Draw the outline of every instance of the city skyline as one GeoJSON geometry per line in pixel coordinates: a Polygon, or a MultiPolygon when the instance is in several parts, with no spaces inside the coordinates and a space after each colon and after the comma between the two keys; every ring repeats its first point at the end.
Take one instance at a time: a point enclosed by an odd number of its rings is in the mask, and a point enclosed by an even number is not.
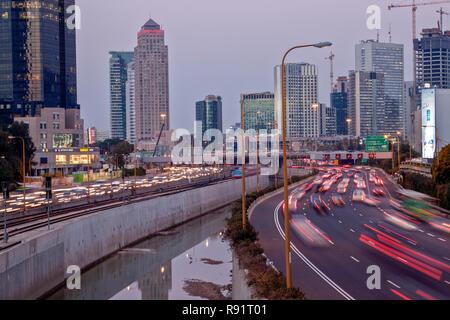
{"type": "MultiPolygon", "coordinates": [[[[328,40],[333,42],[333,51],[335,55],[335,81],[338,76],[345,75],[354,68],[354,46],[362,40],[376,39],[376,30],[368,30],[366,26],[366,8],[373,3],[369,1],[359,1],[338,16],[334,15],[340,7],[331,1],[320,1],[325,9],[320,11],[314,10],[315,4],[300,5],[290,1],[286,1],[284,16],[279,14],[283,9],[273,3],[266,1],[256,8],[250,4],[239,4],[242,10],[237,11],[233,9],[237,4],[232,1],[227,3],[211,3],[199,0],[192,6],[180,3],[177,7],[157,0],[149,4],[139,0],[132,0],[137,6],[129,6],[119,1],[108,1],[108,18],[99,27],[98,20],[103,11],[105,1],[99,0],[94,3],[78,0],[82,15],[82,29],[77,32],[79,80],[79,98],[83,117],[89,125],[94,125],[100,129],[108,129],[108,123],[102,116],[109,106],[105,56],[109,50],[131,50],[136,44],[135,33],[150,14],[166,31],[166,42],[171,49],[169,53],[169,82],[172,119],[170,125],[174,128],[193,128],[195,100],[212,92],[221,92],[224,102],[224,128],[239,120],[239,97],[241,92],[256,92],[273,91],[273,81],[272,68],[281,62],[282,52],[292,45],[328,40]],[[93,24],[99,33],[103,28],[109,32],[100,40],[91,32],[93,24]],[[326,22],[336,28],[319,28],[320,24],[326,22]],[[233,25],[229,24],[226,17],[233,13],[233,25]],[[223,15],[207,16],[218,9],[223,15]],[[252,13],[252,25],[245,19],[252,13]],[[275,19],[276,23],[266,24],[267,19],[275,19]],[[298,30],[309,30],[299,37],[298,30]],[[135,7],[148,8],[136,12],[135,7]],[[85,61],[89,47],[89,61],[85,61]],[[213,21],[214,28],[208,28],[213,21]],[[192,18],[196,24],[189,23],[192,18]],[[210,37],[212,33],[220,36],[210,37]]],[[[410,12],[405,9],[387,11],[388,0],[377,4],[381,7],[381,20],[380,41],[389,42],[388,30],[391,23],[392,42],[405,44],[405,80],[412,80],[412,48],[410,12]]],[[[309,48],[290,57],[289,62],[306,62],[319,65],[319,102],[329,104],[329,61],[324,59],[330,52],[326,49],[319,52],[309,48]]],[[[419,35],[422,28],[434,27],[439,16],[435,12],[435,7],[419,7],[417,29],[419,35]]],[[[444,17],[444,29],[448,29],[448,18],[444,17]]]]}

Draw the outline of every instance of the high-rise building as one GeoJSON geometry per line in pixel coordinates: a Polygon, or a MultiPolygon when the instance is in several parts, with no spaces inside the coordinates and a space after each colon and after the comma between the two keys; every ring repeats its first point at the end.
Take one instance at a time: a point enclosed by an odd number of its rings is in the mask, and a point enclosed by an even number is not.
{"type": "Polygon", "coordinates": [[[348,116],[351,120],[350,127],[350,134],[357,137],[364,137],[372,135],[381,135],[386,134],[385,129],[385,97],[384,90],[385,86],[384,79],[384,73],[369,72],[363,71],[350,71],[349,74],[348,112],[348,116]]]}
{"type": "MultiPolygon", "coordinates": [[[[317,66],[306,63],[287,63],[285,66],[285,90],[286,112],[286,135],[289,137],[319,137],[320,133],[319,122],[318,83],[318,70],[317,66]]],[[[278,128],[282,133],[282,67],[279,65],[274,68],[275,80],[274,90],[275,108],[275,116],[278,128]]]]}
{"type": "Polygon", "coordinates": [[[320,136],[323,137],[331,137],[336,135],[336,109],[332,107],[329,107],[325,104],[321,103],[319,109],[320,136]]]}
{"type": "Polygon", "coordinates": [[[263,93],[241,94],[241,102],[244,98],[244,130],[254,129],[255,130],[261,130],[265,129],[269,131],[275,127],[274,95],[273,93],[267,92],[261,92],[263,93]]]}
{"type": "Polygon", "coordinates": [[[345,75],[340,77],[339,76],[331,94],[331,107],[335,108],[336,120],[336,135],[347,135],[348,133],[347,115],[348,97],[348,79],[345,75]]]}
{"type": "Polygon", "coordinates": [[[76,29],[66,26],[66,20],[72,14],[66,12],[66,8],[74,4],[76,0],[48,0],[22,1],[0,0],[0,121],[10,123],[15,116],[39,116],[42,108],[53,107],[51,108],[80,109],[77,103],[76,64],[76,29]]]}
{"type": "Polygon", "coordinates": [[[201,122],[202,124],[202,136],[206,130],[211,129],[219,129],[222,133],[222,97],[213,95],[208,95],[204,100],[196,102],[196,121],[201,122]]]}
{"type": "Polygon", "coordinates": [[[135,126],[136,122],[135,111],[135,75],[134,60],[128,64],[127,69],[128,74],[127,78],[126,87],[126,126],[127,132],[126,139],[129,143],[134,144],[136,140],[136,133],[135,126]]]}
{"type": "Polygon", "coordinates": [[[111,137],[123,140],[127,139],[127,131],[126,122],[127,117],[126,112],[126,87],[128,76],[128,64],[134,60],[134,52],[124,52],[110,51],[111,56],[109,61],[110,67],[110,125],[111,137]]]}
{"type": "Polygon", "coordinates": [[[397,131],[403,131],[404,115],[404,99],[403,95],[404,75],[404,44],[384,43],[378,42],[371,40],[363,41],[355,46],[355,65],[356,71],[376,72],[384,74],[384,85],[385,115],[383,123],[378,123],[376,131],[380,130],[387,134],[395,135],[397,131]]]}
{"type": "Polygon", "coordinates": [[[142,26],[137,36],[138,45],[135,49],[135,100],[136,122],[136,137],[137,141],[146,140],[152,140],[156,138],[163,125],[165,130],[169,130],[169,93],[168,70],[168,49],[164,39],[164,32],[156,22],[151,19],[142,26]]]}
{"type": "Polygon", "coordinates": [[[416,55],[416,85],[419,87],[424,88],[426,83],[432,87],[441,88],[450,88],[450,81],[449,77],[450,67],[450,31],[446,31],[443,33],[437,28],[432,28],[430,29],[423,29],[421,34],[423,38],[419,39],[414,39],[414,47],[416,55]]]}

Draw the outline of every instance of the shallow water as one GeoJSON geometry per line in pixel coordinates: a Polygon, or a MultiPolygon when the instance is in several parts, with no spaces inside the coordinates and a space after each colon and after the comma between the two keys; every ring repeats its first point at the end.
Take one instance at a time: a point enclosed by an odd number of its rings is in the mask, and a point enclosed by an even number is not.
{"type": "Polygon", "coordinates": [[[226,225],[226,218],[231,216],[230,208],[224,208],[175,228],[167,232],[144,241],[132,247],[123,250],[81,274],[81,290],[60,289],[48,299],[64,299],[71,300],[75,299],[116,300],[188,300],[214,298],[226,298],[231,297],[230,287],[231,283],[232,255],[228,242],[222,238],[226,225]],[[192,284],[187,289],[187,281],[192,284]]]}

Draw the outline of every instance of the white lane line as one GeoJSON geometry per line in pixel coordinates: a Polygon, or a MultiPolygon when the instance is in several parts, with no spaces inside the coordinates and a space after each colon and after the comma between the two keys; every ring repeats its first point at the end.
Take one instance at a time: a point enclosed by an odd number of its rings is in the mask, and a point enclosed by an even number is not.
{"type": "MultiPolygon", "coordinates": [[[[308,267],[309,267],[334,289],[346,299],[349,300],[356,300],[340,287],[327,276],[300,252],[295,245],[294,246],[291,241],[291,247],[294,252],[303,260],[308,267]]],[[[279,223],[278,217],[278,213],[283,201],[278,204],[278,205],[275,209],[274,214],[274,218],[275,224],[282,238],[285,239],[285,235],[279,223]]]]}
{"type": "Polygon", "coordinates": [[[364,215],[360,214],[358,215],[361,217],[364,215]]]}
{"type": "Polygon", "coordinates": [[[354,233],[356,232],[352,229],[349,230],[354,233]]]}
{"type": "Polygon", "coordinates": [[[342,224],[342,221],[341,220],[337,221],[341,224],[342,224]]]}
{"type": "Polygon", "coordinates": [[[359,263],[360,261],[354,257],[352,256],[350,256],[350,258],[359,263]]]}
{"type": "Polygon", "coordinates": [[[446,242],[446,240],[442,238],[438,238],[438,240],[445,242],[446,242]]]}
{"type": "Polygon", "coordinates": [[[450,282],[446,280],[445,279],[445,283],[449,284],[450,286],[450,282]]]}
{"type": "Polygon", "coordinates": [[[432,237],[434,237],[436,236],[430,233],[428,233],[426,234],[432,237]]]}
{"type": "Polygon", "coordinates": [[[387,282],[399,289],[402,288],[393,282],[389,280],[387,280],[387,282]]]}
{"type": "Polygon", "coordinates": [[[450,259],[446,257],[443,257],[445,260],[450,261],[450,259]]]}
{"type": "Polygon", "coordinates": [[[417,245],[417,243],[410,241],[407,242],[415,246],[417,245]]]}
{"type": "Polygon", "coordinates": [[[423,233],[424,231],[422,229],[418,229],[419,231],[423,233]]]}

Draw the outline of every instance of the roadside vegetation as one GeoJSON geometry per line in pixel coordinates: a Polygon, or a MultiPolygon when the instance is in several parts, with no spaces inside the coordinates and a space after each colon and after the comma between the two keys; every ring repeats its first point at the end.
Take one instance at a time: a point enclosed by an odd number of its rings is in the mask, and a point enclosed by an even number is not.
{"type": "MultiPolygon", "coordinates": [[[[266,263],[266,257],[263,256],[264,251],[258,241],[258,234],[250,223],[246,214],[247,227],[244,231],[242,227],[242,199],[235,202],[232,208],[232,216],[227,223],[226,237],[230,239],[230,242],[238,257],[241,268],[248,270],[247,279],[247,283],[254,291],[257,299],[282,300],[290,299],[301,300],[306,300],[305,295],[297,288],[287,289],[285,276],[275,270],[266,263]]],[[[246,210],[247,214],[251,204],[260,197],[277,189],[273,185],[259,192],[246,195],[246,210]]],[[[292,183],[296,183],[312,175],[298,177],[292,177],[292,183]]],[[[279,184],[277,188],[282,188],[283,184],[279,184]]],[[[313,175],[317,174],[314,171],[313,175]]]]}
{"type": "Polygon", "coordinates": [[[431,196],[440,199],[439,205],[443,208],[450,210],[450,145],[448,145],[442,149],[439,155],[439,161],[435,161],[431,170],[432,178],[428,178],[422,175],[415,173],[402,173],[403,178],[402,185],[405,188],[417,191],[431,196]]]}

